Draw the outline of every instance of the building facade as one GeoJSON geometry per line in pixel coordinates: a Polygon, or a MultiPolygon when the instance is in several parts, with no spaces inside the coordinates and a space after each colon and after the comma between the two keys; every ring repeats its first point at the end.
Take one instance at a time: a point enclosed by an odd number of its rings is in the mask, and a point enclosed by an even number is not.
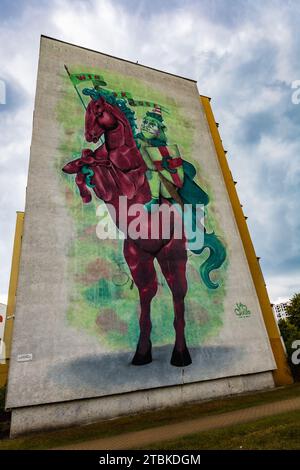
{"type": "Polygon", "coordinates": [[[282,319],[284,319],[285,320],[288,316],[287,310],[288,302],[283,302],[281,303],[275,304],[273,305],[273,309],[277,322],[282,319]]]}
{"type": "Polygon", "coordinates": [[[292,381],[264,282],[238,198],[208,98],[200,95],[194,81],[42,36],[40,55],[24,223],[22,230],[20,263],[6,407],[12,410],[12,435],[39,429],[62,426],[118,416],[170,405],[281,385],[292,381]],[[182,217],[180,201],[191,205],[193,218],[195,204],[205,205],[206,227],[202,248],[188,246],[185,237],[145,241],[141,234],[137,242],[129,235],[131,223],[128,206],[136,202],[142,203],[140,228],[146,228],[156,199],[173,206],[179,200],[174,217],[182,217]],[[125,237],[101,237],[107,207],[123,213],[112,220],[125,237]]]}

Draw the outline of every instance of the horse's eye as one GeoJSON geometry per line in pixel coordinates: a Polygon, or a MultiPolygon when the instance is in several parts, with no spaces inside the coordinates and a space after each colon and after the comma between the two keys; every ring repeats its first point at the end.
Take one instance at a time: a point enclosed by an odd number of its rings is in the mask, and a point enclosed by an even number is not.
{"type": "Polygon", "coordinates": [[[97,112],[97,117],[102,117],[103,116],[103,112],[102,111],[98,111],[100,112],[97,112]]]}

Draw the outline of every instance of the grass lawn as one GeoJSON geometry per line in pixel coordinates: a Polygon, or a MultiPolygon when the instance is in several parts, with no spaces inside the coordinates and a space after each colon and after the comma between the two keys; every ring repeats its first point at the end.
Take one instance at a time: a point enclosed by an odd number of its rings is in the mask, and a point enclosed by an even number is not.
{"type": "MultiPolygon", "coordinates": [[[[83,426],[75,426],[66,429],[33,434],[9,440],[8,438],[0,440],[0,450],[9,449],[43,449],[81,442],[94,439],[107,437],[140,430],[183,421],[213,414],[217,414],[267,403],[299,396],[300,390],[300,383],[286,387],[274,389],[269,391],[236,396],[217,400],[169,408],[106,421],[99,422],[83,426]]],[[[213,431],[207,434],[214,433],[215,437],[217,432],[228,434],[229,428],[225,430],[213,431]]],[[[238,427],[242,429],[245,425],[249,430],[253,423],[233,427],[236,431],[238,427]]],[[[265,423],[270,418],[265,418],[265,423]]],[[[205,434],[201,432],[201,437],[205,434]]],[[[294,411],[293,415],[297,416],[294,411]]],[[[277,423],[278,417],[275,418],[277,423]]]]}
{"type": "Polygon", "coordinates": [[[257,450],[291,450],[300,449],[300,410],[261,419],[254,422],[241,424],[220,429],[202,432],[171,441],[167,441],[147,446],[147,450],[197,450],[234,450],[238,449],[257,450]]]}

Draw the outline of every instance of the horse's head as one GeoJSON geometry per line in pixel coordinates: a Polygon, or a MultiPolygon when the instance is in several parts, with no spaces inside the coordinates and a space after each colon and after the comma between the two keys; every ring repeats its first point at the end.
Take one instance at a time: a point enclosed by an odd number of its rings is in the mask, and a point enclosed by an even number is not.
{"type": "Polygon", "coordinates": [[[118,121],[112,112],[109,106],[103,97],[101,97],[96,100],[92,99],[87,107],[85,118],[85,137],[88,142],[92,142],[96,143],[104,132],[117,128],[118,121]]]}

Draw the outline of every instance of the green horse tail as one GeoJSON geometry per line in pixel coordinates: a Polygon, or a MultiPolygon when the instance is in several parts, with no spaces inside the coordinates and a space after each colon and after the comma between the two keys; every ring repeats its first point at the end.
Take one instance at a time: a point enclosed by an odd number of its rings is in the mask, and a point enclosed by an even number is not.
{"type": "Polygon", "coordinates": [[[204,240],[203,247],[199,250],[197,250],[196,254],[201,254],[205,248],[209,248],[210,252],[208,257],[199,268],[200,275],[202,279],[206,286],[210,289],[215,289],[219,287],[219,283],[213,283],[210,277],[210,273],[214,270],[220,268],[226,258],[226,250],[220,239],[216,236],[214,232],[207,234],[205,231],[204,236],[204,240]]]}

